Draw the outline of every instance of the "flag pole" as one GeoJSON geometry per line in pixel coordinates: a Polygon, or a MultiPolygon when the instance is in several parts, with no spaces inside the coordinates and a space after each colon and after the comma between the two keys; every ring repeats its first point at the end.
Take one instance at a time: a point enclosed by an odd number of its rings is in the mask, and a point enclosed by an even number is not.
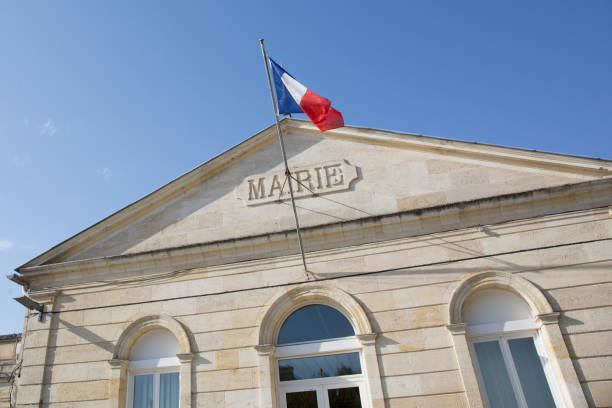
{"type": "Polygon", "coordinates": [[[308,272],[306,261],[301,234],[297,212],[295,202],[294,194],[291,179],[291,173],[289,169],[280,124],[278,118],[278,109],[276,100],[274,96],[268,60],[264,45],[264,38],[259,39],[266,70],[270,93],[273,104],[274,115],[278,137],[284,162],[285,170],[285,176],[289,179],[288,182],[292,205],[295,221],[299,247],[306,276],[308,280],[312,279],[312,275],[308,272]]]}

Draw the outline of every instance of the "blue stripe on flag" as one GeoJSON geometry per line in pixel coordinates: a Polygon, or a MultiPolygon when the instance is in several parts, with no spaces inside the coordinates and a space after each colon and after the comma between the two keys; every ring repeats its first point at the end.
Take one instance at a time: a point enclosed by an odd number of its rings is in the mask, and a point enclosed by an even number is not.
{"type": "Polygon", "coordinates": [[[273,73],[273,77],[277,99],[279,114],[294,113],[304,113],[293,97],[291,95],[282,82],[281,78],[284,73],[288,73],[273,60],[269,57],[273,73]]]}

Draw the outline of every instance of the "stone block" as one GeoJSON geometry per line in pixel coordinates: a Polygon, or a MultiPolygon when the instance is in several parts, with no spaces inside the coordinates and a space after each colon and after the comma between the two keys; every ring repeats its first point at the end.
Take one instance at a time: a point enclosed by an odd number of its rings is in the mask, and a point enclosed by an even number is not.
{"type": "Polygon", "coordinates": [[[241,389],[256,388],[254,370],[251,368],[244,368],[246,369],[225,370],[221,370],[206,372],[199,372],[196,374],[197,392],[226,391],[241,389]]]}
{"type": "Polygon", "coordinates": [[[197,333],[217,331],[231,329],[233,328],[232,319],[232,311],[224,311],[222,312],[216,312],[201,314],[180,317],[178,319],[186,325],[192,333],[197,333]]]}
{"type": "Polygon", "coordinates": [[[235,291],[237,290],[255,288],[264,286],[264,282],[262,272],[242,273],[238,280],[235,275],[231,275],[223,276],[223,291],[235,291]]]}
{"type": "Polygon", "coordinates": [[[239,368],[239,351],[235,349],[229,350],[220,350],[216,352],[216,369],[235,369],[239,368]]]}
{"type": "Polygon", "coordinates": [[[244,328],[253,327],[258,324],[258,317],[261,310],[260,308],[251,308],[247,309],[242,309],[233,311],[231,320],[232,324],[232,328],[244,328]]]}
{"type": "MultiPolygon", "coordinates": [[[[548,291],[548,294],[555,304],[553,306],[557,310],[565,310],[592,308],[611,305],[612,293],[612,283],[604,283],[600,284],[590,285],[558,289],[548,291]]],[[[612,276],[612,271],[609,275],[612,276]]]]}
{"type": "Polygon", "coordinates": [[[195,395],[195,402],[197,408],[221,408],[225,407],[225,392],[222,391],[218,392],[200,392],[195,395]]]}
{"type": "Polygon", "coordinates": [[[458,368],[454,349],[450,348],[410,352],[394,354],[387,354],[379,357],[379,364],[382,376],[392,376],[454,370],[458,368]]]}
{"type": "Polygon", "coordinates": [[[452,347],[452,340],[445,327],[436,327],[413,330],[387,332],[381,333],[378,337],[376,343],[378,354],[390,354],[395,353],[417,351],[440,348],[452,347]]]}
{"type": "Polygon", "coordinates": [[[394,376],[392,377],[384,377],[382,382],[387,398],[396,398],[422,395],[463,392],[463,385],[458,371],[448,371],[446,372],[441,372],[422,374],[394,376]]]}
{"type": "Polygon", "coordinates": [[[590,357],[612,355],[612,331],[605,331],[601,332],[574,334],[565,336],[570,354],[573,358],[590,357]]]}
{"type": "MultiPolygon", "coordinates": [[[[553,269],[547,268],[539,269],[532,271],[521,272],[520,276],[532,282],[543,289],[565,288],[583,285],[602,283],[610,281],[610,271],[612,268],[612,262],[606,262],[599,263],[571,265],[567,266],[557,267],[553,269]]],[[[539,250],[536,254],[540,254],[539,250]]]]}
{"type": "Polygon", "coordinates": [[[605,356],[603,357],[599,357],[583,358],[574,360],[574,364],[580,381],[591,381],[612,380],[612,356],[605,356]]]}
{"type": "Polygon", "coordinates": [[[110,373],[108,362],[104,361],[99,362],[77,363],[69,364],[55,365],[50,368],[51,372],[51,382],[55,384],[56,383],[103,380],[109,379],[110,373]]]}
{"type": "Polygon", "coordinates": [[[180,299],[162,302],[162,311],[172,316],[176,316],[191,315],[196,314],[197,310],[197,298],[190,298],[186,299],[180,299]]]}
{"type": "Polygon", "coordinates": [[[193,362],[192,367],[192,372],[203,371],[210,371],[216,369],[216,358],[217,354],[216,351],[207,351],[203,352],[195,353],[193,362]]]}
{"type": "Polygon", "coordinates": [[[400,398],[396,398],[387,400],[388,406],[390,408],[467,408],[468,404],[466,399],[464,393],[451,393],[453,394],[434,395],[400,398]]]}
{"type": "Polygon", "coordinates": [[[22,367],[21,371],[21,375],[19,379],[19,385],[32,385],[41,384],[45,370],[45,366],[40,365],[38,366],[26,366],[22,367]]]}
{"type": "Polygon", "coordinates": [[[119,337],[123,328],[123,324],[110,324],[108,325],[101,325],[74,327],[54,330],[51,333],[50,345],[59,346],[83,344],[107,342],[115,342],[119,337]]]}
{"type": "Polygon", "coordinates": [[[398,211],[406,211],[415,209],[424,208],[445,204],[447,203],[447,200],[445,192],[440,191],[434,192],[398,198],[397,203],[398,211]]]}
{"type": "Polygon", "coordinates": [[[445,319],[444,315],[446,311],[446,305],[443,306],[439,305],[437,306],[427,306],[408,309],[397,310],[375,313],[371,314],[371,321],[373,328],[376,332],[381,332],[414,329],[443,325],[445,319]]]}
{"type": "Polygon", "coordinates": [[[250,328],[245,329],[240,329],[228,330],[223,332],[223,340],[224,348],[235,348],[251,346],[255,344],[253,337],[254,329],[250,328]]]}
{"type": "Polygon", "coordinates": [[[374,312],[387,311],[391,310],[396,309],[394,304],[393,299],[389,292],[385,292],[375,291],[377,292],[362,293],[354,296],[359,300],[366,311],[371,313],[374,312]]]}
{"type": "Polygon", "coordinates": [[[595,382],[589,382],[581,384],[585,393],[589,406],[596,407],[608,407],[612,406],[612,381],[597,381],[595,382]]]}
{"type": "Polygon", "coordinates": [[[48,361],[52,364],[62,364],[86,362],[101,361],[106,361],[111,359],[114,346],[112,343],[97,343],[95,344],[86,344],[70,346],[55,347],[49,348],[49,354],[48,361]]]}
{"type": "Polygon", "coordinates": [[[106,399],[107,381],[103,380],[104,381],[93,381],[70,383],[61,383],[51,384],[49,387],[49,402],[79,402],[89,400],[97,400],[106,399]]]}
{"type": "MultiPolygon", "coordinates": [[[[109,400],[92,400],[90,401],[66,402],[57,402],[48,404],[48,408],[108,408],[109,400]]],[[[44,406],[47,407],[47,405],[44,406]]]]}
{"type": "Polygon", "coordinates": [[[392,291],[391,295],[394,303],[397,309],[413,308],[422,306],[437,305],[446,302],[445,295],[448,290],[449,283],[445,283],[441,284],[438,284],[400,289],[392,291]]]}
{"type": "Polygon", "coordinates": [[[35,385],[28,385],[20,386],[17,395],[17,407],[24,405],[31,404],[38,404],[40,400],[42,389],[42,385],[39,384],[35,385]]]}
{"type": "Polygon", "coordinates": [[[467,169],[474,167],[474,164],[470,163],[455,161],[435,159],[429,159],[425,161],[428,174],[440,174],[454,172],[467,169]]]}
{"type": "Polygon", "coordinates": [[[256,367],[259,363],[258,356],[255,350],[251,347],[244,348],[238,349],[239,355],[239,367],[256,367]]]}
{"type": "Polygon", "coordinates": [[[560,328],[564,334],[582,333],[603,330],[612,330],[612,307],[593,308],[568,311],[564,311],[561,316],[560,323],[560,328]]]}
{"type": "MultiPolygon", "coordinates": [[[[110,308],[104,308],[100,309],[88,310],[86,314],[83,315],[82,324],[87,326],[92,325],[104,324],[108,324],[112,323],[112,313],[110,308]]],[[[60,326],[64,315],[63,316],[63,312],[60,316],[60,326]]],[[[68,324],[72,324],[69,321],[68,324]]]]}
{"type": "Polygon", "coordinates": [[[220,331],[216,332],[208,332],[196,334],[194,336],[198,351],[201,352],[213,350],[219,350],[224,348],[224,332],[220,331]]]}
{"type": "Polygon", "coordinates": [[[243,390],[226,391],[225,395],[225,408],[258,408],[259,400],[259,389],[247,389],[243,390]]]}

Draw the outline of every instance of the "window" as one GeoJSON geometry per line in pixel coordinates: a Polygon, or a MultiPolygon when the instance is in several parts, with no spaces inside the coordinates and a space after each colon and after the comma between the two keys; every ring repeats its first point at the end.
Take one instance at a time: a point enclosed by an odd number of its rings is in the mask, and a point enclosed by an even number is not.
{"type": "Polygon", "coordinates": [[[474,357],[479,382],[484,393],[483,398],[489,407],[513,408],[518,407],[555,407],[559,404],[551,374],[549,373],[548,360],[538,337],[537,328],[529,307],[520,297],[510,291],[497,289],[485,289],[476,292],[465,301],[462,312],[467,329],[471,352],[474,357]]]}
{"type": "Polygon", "coordinates": [[[128,408],[179,408],[179,373],[180,363],[176,355],[180,353],[179,345],[174,335],[165,329],[154,329],[143,335],[135,344],[130,353],[130,362],[128,368],[129,373],[128,380],[128,408]]]}
{"type": "Polygon", "coordinates": [[[362,367],[361,343],[357,339],[353,328],[345,316],[334,308],[319,304],[311,304],[294,311],[284,322],[277,336],[276,363],[276,373],[279,386],[279,400],[281,408],[361,408],[365,402],[365,378],[362,367]]]}

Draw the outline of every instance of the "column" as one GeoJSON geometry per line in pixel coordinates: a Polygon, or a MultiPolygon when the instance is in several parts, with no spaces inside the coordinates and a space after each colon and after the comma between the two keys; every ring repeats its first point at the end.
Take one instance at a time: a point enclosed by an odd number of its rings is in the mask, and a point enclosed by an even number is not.
{"type": "Polygon", "coordinates": [[[277,400],[274,376],[274,356],[275,346],[267,344],[269,345],[258,345],[254,347],[258,355],[259,366],[257,371],[259,392],[259,408],[273,408],[277,406],[277,400]]]}
{"type": "MultiPolygon", "coordinates": [[[[45,400],[45,386],[50,386],[45,383],[45,378],[51,377],[46,373],[49,369],[47,364],[50,334],[52,329],[57,328],[53,314],[44,313],[41,321],[39,321],[39,313],[28,310],[26,316],[25,331],[22,340],[22,346],[21,357],[23,362],[20,377],[16,379],[17,387],[16,399],[17,407],[23,408],[28,407],[38,407],[45,400]]],[[[45,311],[53,311],[55,299],[57,292],[53,290],[32,292],[28,296],[37,302],[42,303],[45,307],[45,311]]],[[[46,397],[48,400],[48,389],[46,397]]]]}
{"type": "Polygon", "coordinates": [[[355,335],[362,345],[362,354],[365,367],[364,368],[367,379],[368,386],[370,394],[372,408],[385,408],[384,395],[382,388],[382,384],[375,345],[377,333],[366,333],[366,334],[355,335]]]}
{"type": "Polygon", "coordinates": [[[125,408],[126,402],[127,374],[128,360],[114,359],[108,360],[111,370],[110,377],[107,384],[107,395],[109,399],[109,408],[125,408]]]}
{"type": "Polygon", "coordinates": [[[574,367],[559,326],[560,312],[554,312],[552,313],[541,314],[536,316],[536,321],[540,326],[540,332],[543,343],[549,357],[549,363],[564,400],[565,404],[569,407],[587,407],[588,405],[574,367]]]}
{"type": "Polygon", "coordinates": [[[466,325],[463,323],[446,325],[452,336],[457,360],[465,390],[468,406],[472,408],[480,408],[484,407],[474,367],[472,363],[472,359],[469,350],[466,334],[466,325]]]}
{"type": "Polygon", "coordinates": [[[192,383],[192,362],[194,358],[193,353],[182,353],[177,355],[180,362],[180,407],[185,408],[191,408],[192,404],[192,391],[191,387],[192,383]]]}

